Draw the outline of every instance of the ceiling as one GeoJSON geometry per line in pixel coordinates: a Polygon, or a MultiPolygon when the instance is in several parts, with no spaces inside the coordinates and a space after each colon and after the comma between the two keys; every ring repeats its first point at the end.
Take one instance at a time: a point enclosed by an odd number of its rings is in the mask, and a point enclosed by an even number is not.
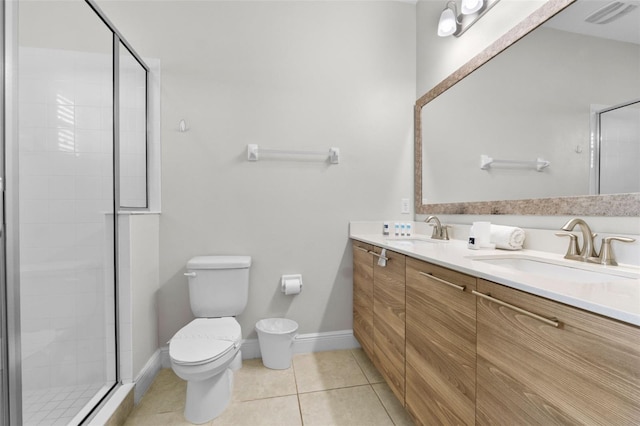
{"type": "Polygon", "coordinates": [[[640,0],[579,0],[548,21],[545,26],[566,31],[598,37],[634,43],[640,45],[640,0]],[[624,3],[620,9],[629,6],[637,6],[635,9],[621,17],[606,24],[587,23],[584,19],[594,12],[613,3],[624,3]]]}

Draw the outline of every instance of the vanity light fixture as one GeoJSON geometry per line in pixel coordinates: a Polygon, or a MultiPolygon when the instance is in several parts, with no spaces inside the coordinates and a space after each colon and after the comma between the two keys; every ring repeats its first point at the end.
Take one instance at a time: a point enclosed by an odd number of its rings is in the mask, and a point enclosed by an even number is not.
{"type": "Polygon", "coordinates": [[[445,9],[441,13],[438,25],[438,36],[443,37],[451,35],[459,37],[496,4],[500,0],[461,0],[461,13],[458,14],[455,0],[451,0],[446,3],[445,9]]]}
{"type": "Polygon", "coordinates": [[[448,1],[445,8],[442,12],[439,20],[438,29],[438,36],[443,37],[455,34],[459,29],[461,23],[457,17],[457,10],[455,1],[448,1]]]}
{"type": "Polygon", "coordinates": [[[480,10],[483,6],[485,1],[481,0],[462,0],[461,7],[461,13],[465,15],[467,15],[475,13],[480,10]]]}

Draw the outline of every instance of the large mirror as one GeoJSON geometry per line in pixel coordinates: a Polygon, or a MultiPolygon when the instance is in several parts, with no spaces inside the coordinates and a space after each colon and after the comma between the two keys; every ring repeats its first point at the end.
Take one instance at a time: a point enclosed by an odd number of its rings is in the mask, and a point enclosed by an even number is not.
{"type": "Polygon", "coordinates": [[[640,1],[618,2],[594,0],[552,0],[416,102],[416,213],[582,215],[635,216],[640,210],[640,100],[640,1]]]}

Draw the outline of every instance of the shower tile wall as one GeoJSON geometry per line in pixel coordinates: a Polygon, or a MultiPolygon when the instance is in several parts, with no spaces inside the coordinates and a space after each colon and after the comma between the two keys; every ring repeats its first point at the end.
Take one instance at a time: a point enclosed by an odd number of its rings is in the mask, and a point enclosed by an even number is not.
{"type": "Polygon", "coordinates": [[[103,383],[114,378],[114,368],[105,367],[108,353],[113,357],[113,253],[112,198],[112,80],[110,55],[48,49],[21,47],[19,61],[20,200],[21,266],[21,305],[23,376],[24,392],[45,388],[103,383]]]}

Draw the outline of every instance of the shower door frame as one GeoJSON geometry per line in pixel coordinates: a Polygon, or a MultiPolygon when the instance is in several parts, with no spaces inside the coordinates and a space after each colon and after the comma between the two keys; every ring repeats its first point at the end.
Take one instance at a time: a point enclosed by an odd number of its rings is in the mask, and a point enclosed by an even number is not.
{"type": "Polygon", "coordinates": [[[5,51],[4,46],[4,0],[0,0],[0,29],[0,59],[0,78],[3,83],[0,87],[0,132],[0,179],[0,290],[0,397],[0,424],[9,424],[8,411],[9,402],[8,393],[9,388],[7,375],[8,373],[8,344],[7,346],[8,334],[6,304],[7,297],[6,290],[5,244],[4,225],[4,184],[5,180],[4,171],[4,81],[4,55],[5,51]]]}
{"type": "MultiPolygon", "coordinates": [[[[2,81],[0,88],[0,312],[0,426],[22,424],[22,385],[21,372],[22,368],[20,322],[19,196],[18,153],[18,98],[17,94],[18,58],[18,2],[0,0],[0,21],[3,25],[0,31],[0,53],[3,59],[0,74],[2,81]]],[[[113,161],[114,183],[113,191],[114,243],[115,341],[115,384],[96,406],[91,408],[83,423],[90,419],[121,382],[119,343],[118,286],[119,282],[118,245],[118,213],[123,210],[120,206],[119,151],[119,104],[118,67],[120,42],[146,71],[146,121],[148,134],[150,69],[93,0],[84,0],[113,34],[113,102],[113,161]]],[[[148,160],[148,135],[145,141],[148,160]]]]}
{"type": "Polygon", "coordinates": [[[0,420],[5,425],[22,424],[22,399],[20,321],[20,288],[18,184],[18,150],[16,142],[18,135],[18,121],[17,86],[16,81],[18,64],[17,37],[18,6],[16,1],[0,0],[2,14],[1,19],[4,31],[0,34],[3,63],[2,72],[2,96],[1,109],[2,137],[0,153],[0,174],[2,178],[1,199],[2,229],[0,265],[2,323],[2,366],[4,370],[1,395],[3,407],[0,420]]]}
{"type": "Polygon", "coordinates": [[[602,144],[601,129],[601,115],[636,104],[640,103],[640,98],[638,98],[612,106],[607,106],[591,105],[590,122],[590,150],[589,179],[589,195],[600,195],[601,191],[600,174],[601,176],[601,156],[602,144]]]}

